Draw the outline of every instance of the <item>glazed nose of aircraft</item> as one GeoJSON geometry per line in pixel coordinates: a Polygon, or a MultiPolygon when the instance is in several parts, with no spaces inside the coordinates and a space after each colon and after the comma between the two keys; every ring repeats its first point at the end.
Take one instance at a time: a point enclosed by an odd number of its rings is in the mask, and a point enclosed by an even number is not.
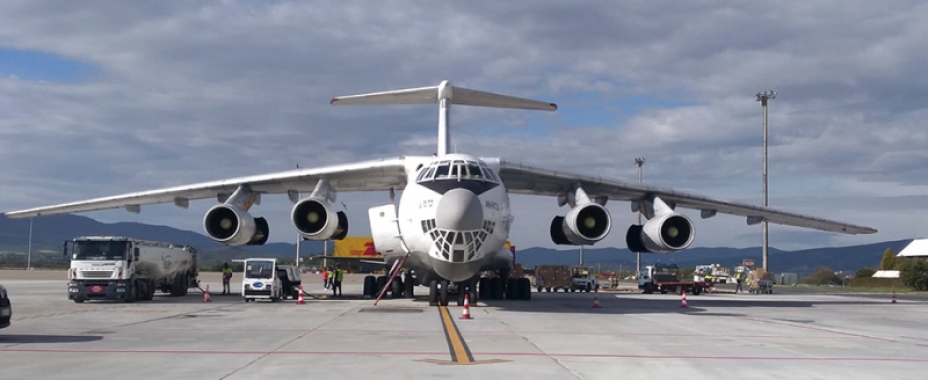
{"type": "Polygon", "coordinates": [[[472,191],[465,189],[460,188],[447,191],[438,202],[436,220],[436,226],[441,229],[456,231],[462,231],[477,230],[481,228],[484,219],[483,210],[480,199],[472,191]]]}

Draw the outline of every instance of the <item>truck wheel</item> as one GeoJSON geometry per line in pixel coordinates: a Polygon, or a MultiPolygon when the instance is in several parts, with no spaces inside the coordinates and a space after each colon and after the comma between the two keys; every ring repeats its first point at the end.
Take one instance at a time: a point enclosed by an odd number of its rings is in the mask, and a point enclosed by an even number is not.
{"type": "Polygon", "coordinates": [[[670,291],[668,289],[662,288],[660,290],[661,295],[662,294],[666,294],[670,291]]]}
{"type": "Polygon", "coordinates": [[[653,294],[654,290],[653,284],[649,283],[646,283],[644,286],[644,293],[647,294],[653,294]]]}
{"type": "Polygon", "coordinates": [[[73,301],[76,303],[82,303],[85,301],[82,299],[74,299],[73,301]]]}
{"type": "Polygon", "coordinates": [[[589,292],[592,290],[592,286],[591,284],[587,284],[586,286],[586,290],[584,291],[589,292]]]}

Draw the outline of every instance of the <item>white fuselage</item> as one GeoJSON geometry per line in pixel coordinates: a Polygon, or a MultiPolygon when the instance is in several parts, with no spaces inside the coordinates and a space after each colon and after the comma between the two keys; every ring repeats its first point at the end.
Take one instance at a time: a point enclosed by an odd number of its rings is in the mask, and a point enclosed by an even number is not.
{"type": "MultiPolygon", "coordinates": [[[[473,279],[481,270],[508,268],[512,263],[512,253],[503,248],[509,234],[512,218],[507,190],[494,169],[478,158],[468,155],[453,154],[444,156],[409,160],[410,166],[407,170],[409,181],[400,199],[398,214],[400,232],[407,247],[412,253],[406,265],[415,270],[420,281],[424,283],[433,279],[457,282],[473,279]]],[[[386,258],[388,262],[396,260],[399,254],[386,258]]]]}

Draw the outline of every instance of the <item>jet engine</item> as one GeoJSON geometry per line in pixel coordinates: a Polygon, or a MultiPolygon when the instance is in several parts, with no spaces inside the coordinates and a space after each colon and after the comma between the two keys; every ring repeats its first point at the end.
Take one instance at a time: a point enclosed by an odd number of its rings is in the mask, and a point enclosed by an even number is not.
{"type": "Polygon", "coordinates": [[[601,205],[596,203],[589,203],[572,208],[564,217],[558,216],[552,220],[550,232],[553,243],[561,245],[591,245],[605,238],[611,230],[611,217],[607,209],[601,205]]]}
{"type": "Polygon", "coordinates": [[[262,245],[267,242],[269,234],[269,227],[267,222],[263,217],[253,218],[248,212],[228,204],[219,204],[208,210],[204,218],[204,227],[209,237],[216,241],[230,246],[253,245],[262,245]]]}
{"type": "Polygon", "coordinates": [[[325,201],[317,198],[306,198],[297,203],[293,208],[291,214],[291,220],[298,232],[307,240],[342,240],[347,236],[348,228],[348,220],[347,215],[341,211],[334,213],[325,201]]]}
{"type": "Polygon", "coordinates": [[[694,226],[689,218],[679,213],[667,213],[650,219],[643,225],[632,225],[628,230],[626,238],[627,247],[634,252],[667,253],[679,251],[688,247],[694,241],[694,226]]]}

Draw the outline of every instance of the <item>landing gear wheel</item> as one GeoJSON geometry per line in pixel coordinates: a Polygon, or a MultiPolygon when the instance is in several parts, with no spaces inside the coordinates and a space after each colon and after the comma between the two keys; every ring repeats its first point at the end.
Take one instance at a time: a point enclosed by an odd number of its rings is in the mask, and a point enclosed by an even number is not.
{"type": "Polygon", "coordinates": [[[438,306],[438,281],[432,280],[429,284],[429,306],[438,306]]]}
{"type": "Polygon", "coordinates": [[[523,278],[519,281],[521,285],[521,299],[526,301],[531,300],[532,292],[532,288],[530,279],[523,278]]]}
{"type": "Polygon", "coordinates": [[[441,306],[448,306],[449,300],[449,282],[444,280],[441,281],[440,296],[440,302],[441,306]]]}
{"type": "Polygon", "coordinates": [[[521,298],[521,285],[519,279],[515,278],[511,278],[507,280],[506,298],[509,300],[517,300],[521,298]]]}
{"type": "Polygon", "coordinates": [[[502,282],[500,278],[491,278],[489,281],[490,296],[489,299],[498,300],[503,299],[503,291],[502,282]]]}
{"type": "Polygon", "coordinates": [[[381,292],[384,288],[386,286],[386,282],[387,280],[385,276],[378,276],[376,279],[376,290],[374,294],[374,296],[375,296],[381,292]]]}
{"type": "Polygon", "coordinates": [[[408,276],[407,277],[404,282],[403,280],[404,290],[404,294],[405,298],[414,298],[414,294],[415,282],[413,278],[408,276]]]}
{"type": "Polygon", "coordinates": [[[403,298],[403,284],[402,279],[398,278],[394,278],[393,282],[391,284],[391,298],[403,298]]]}
{"type": "Polygon", "coordinates": [[[489,281],[489,278],[480,278],[478,281],[479,299],[491,299],[491,289],[489,281]]]}
{"type": "Polygon", "coordinates": [[[464,306],[464,302],[465,294],[467,294],[466,287],[465,283],[459,283],[457,287],[457,306],[464,306]]]}
{"type": "Polygon", "coordinates": [[[375,276],[365,276],[363,286],[363,295],[366,296],[375,297],[377,293],[376,292],[376,280],[375,276]]]}

